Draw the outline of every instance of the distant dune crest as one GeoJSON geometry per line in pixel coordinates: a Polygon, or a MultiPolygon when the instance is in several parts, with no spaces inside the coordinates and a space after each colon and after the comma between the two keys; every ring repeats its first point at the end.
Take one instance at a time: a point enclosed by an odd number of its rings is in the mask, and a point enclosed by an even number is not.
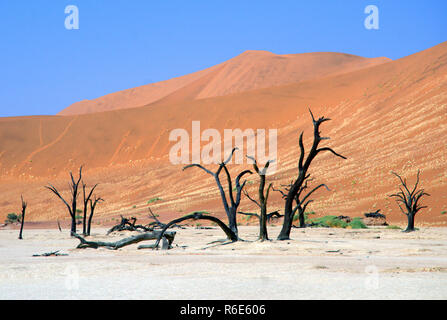
{"type": "Polygon", "coordinates": [[[285,85],[332,75],[346,73],[391,61],[387,58],[365,58],[349,54],[325,52],[279,55],[266,51],[248,50],[236,57],[213,67],[184,76],[121,91],[91,100],[84,100],[76,103],[61,111],[58,115],[73,115],[139,107],[162,101],[177,102],[184,100],[194,100],[222,96],[275,86],[285,85]]]}

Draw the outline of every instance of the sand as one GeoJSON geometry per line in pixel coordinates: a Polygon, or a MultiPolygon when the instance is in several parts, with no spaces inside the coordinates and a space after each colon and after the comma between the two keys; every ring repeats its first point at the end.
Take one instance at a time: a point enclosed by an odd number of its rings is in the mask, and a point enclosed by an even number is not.
{"type": "MultiPolygon", "coordinates": [[[[223,135],[225,129],[278,129],[277,173],[267,178],[276,188],[296,178],[299,154],[298,137],[303,130],[306,150],[312,145],[312,124],[308,106],[318,116],[330,117],[333,121],[325,122],[321,128],[322,135],[332,138],[322,143],[348,158],[344,160],[327,153],[316,158],[309,171],[315,184],[326,183],[331,191],[323,189],[315,193],[309,209],[320,216],[335,215],[361,216],[365,213],[381,209],[391,223],[405,223],[406,218],[389,195],[398,191],[398,180],[389,171],[396,171],[413,183],[418,169],[422,169],[420,186],[432,196],[422,199],[426,208],[415,219],[424,226],[447,226],[447,183],[446,166],[447,152],[443,140],[447,133],[447,41],[437,46],[401,59],[345,73],[320,77],[303,81],[208,98],[190,99],[201,86],[196,81],[166,98],[142,107],[70,116],[43,116],[0,118],[0,221],[4,221],[6,214],[19,211],[21,193],[29,204],[28,221],[53,221],[67,216],[64,204],[42,186],[50,182],[67,197],[69,170],[76,171],[85,164],[84,177],[89,186],[99,183],[96,193],[106,200],[97,209],[98,217],[119,218],[120,214],[127,216],[147,216],[147,202],[156,196],[164,200],[153,204],[152,209],[164,219],[183,215],[195,210],[206,210],[220,217],[225,216],[217,187],[213,178],[197,170],[182,171],[182,165],[173,165],[169,160],[169,152],[174,143],[169,141],[170,130],[182,128],[190,132],[192,120],[200,120],[202,131],[214,127],[223,135]]],[[[278,192],[272,192],[269,201],[270,210],[282,210],[285,204],[278,192]]],[[[251,182],[246,189],[251,195],[256,194],[258,176],[245,176],[251,182]]],[[[229,164],[232,176],[251,166],[229,164]]],[[[244,211],[255,210],[253,204],[244,197],[240,209],[244,211]]],[[[252,65],[252,83],[263,80],[252,65]]],[[[267,61],[261,66],[270,66],[270,61],[271,55],[265,53],[267,61]]],[[[222,88],[232,87],[230,82],[219,82],[222,88]]],[[[277,79],[282,82],[281,72],[275,72],[277,79]]],[[[218,87],[208,87],[210,93],[218,87]]]]}
{"type": "MultiPolygon", "coordinates": [[[[233,299],[447,299],[447,228],[421,228],[416,232],[408,234],[380,227],[358,230],[315,228],[303,230],[293,228],[291,241],[254,242],[258,229],[253,226],[240,226],[240,234],[247,241],[223,245],[208,243],[224,238],[220,229],[203,230],[191,227],[177,231],[173,249],[166,251],[138,250],[135,244],[116,251],[105,249],[75,249],[78,240],[70,238],[66,228],[62,233],[53,229],[24,230],[24,241],[17,240],[17,230],[0,230],[0,299],[233,299]],[[56,250],[69,255],[57,257],[32,257],[33,254],[39,254],[56,250]]],[[[106,229],[97,229],[93,231],[92,239],[117,239],[130,235],[127,231],[106,236],[106,229]]],[[[271,235],[276,236],[280,230],[278,226],[268,228],[271,235]]]]}

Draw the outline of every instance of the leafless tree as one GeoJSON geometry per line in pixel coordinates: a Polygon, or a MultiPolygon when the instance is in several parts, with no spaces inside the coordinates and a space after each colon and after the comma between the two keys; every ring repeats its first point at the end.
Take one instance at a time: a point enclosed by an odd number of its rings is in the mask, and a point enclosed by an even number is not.
{"type": "Polygon", "coordinates": [[[90,213],[87,224],[87,231],[86,235],[89,236],[90,236],[91,232],[91,225],[95,209],[97,204],[104,201],[102,198],[95,195],[94,198],[94,199],[89,198],[90,209],[90,213]]]}
{"type": "MultiPolygon", "coordinates": [[[[265,192],[266,177],[266,173],[270,164],[274,161],[272,160],[267,161],[263,169],[261,171],[259,168],[256,159],[248,155],[247,158],[253,161],[253,167],[255,171],[259,176],[260,180],[258,192],[258,200],[252,199],[246,190],[244,190],[244,193],[248,199],[255,203],[260,209],[260,214],[249,214],[247,215],[253,215],[259,217],[259,225],[260,229],[259,234],[259,240],[263,241],[268,240],[267,223],[267,204],[270,190],[272,186],[271,182],[265,192]]],[[[246,214],[248,213],[238,212],[242,214],[246,214]]]]}
{"type": "Polygon", "coordinates": [[[395,194],[390,195],[389,197],[394,197],[401,211],[407,216],[408,222],[407,228],[403,232],[408,232],[415,231],[414,225],[415,217],[416,213],[428,206],[421,206],[419,202],[424,195],[429,196],[429,194],[424,192],[424,189],[417,189],[419,182],[420,169],[418,170],[416,183],[412,191],[409,190],[406,179],[402,179],[400,175],[394,172],[391,173],[396,176],[400,181],[403,187],[399,187],[400,191],[395,194]],[[401,204],[404,204],[405,209],[402,208],[401,204]]]}
{"type": "Polygon", "coordinates": [[[94,185],[88,194],[86,193],[86,189],[87,185],[83,182],[82,181],[83,199],[83,206],[84,204],[83,211],[83,234],[84,236],[88,235],[87,228],[87,217],[88,205],[90,201],[90,199],[95,189],[98,185],[99,184],[94,185]]]}
{"type": "Polygon", "coordinates": [[[325,147],[319,148],[319,145],[322,140],[328,140],[329,138],[320,136],[320,126],[322,123],[330,120],[329,118],[321,117],[316,120],[310,109],[309,111],[313,121],[314,133],[314,137],[312,146],[306,158],[303,140],[303,131],[301,134],[299,139],[300,155],[298,163],[298,176],[294,182],[291,185],[285,200],[284,219],[282,228],[280,233],[278,236],[278,240],[286,240],[290,239],[290,234],[292,226],[294,213],[293,210],[293,204],[299,191],[300,191],[305,181],[309,176],[308,171],[312,162],[319,153],[328,151],[338,157],[345,159],[345,157],[337,153],[329,147],[325,147]]]}
{"type": "Polygon", "coordinates": [[[19,234],[19,238],[17,238],[21,240],[23,239],[22,235],[23,231],[25,216],[26,209],[27,207],[27,203],[24,201],[23,196],[24,195],[21,195],[22,213],[20,218],[21,222],[21,225],[19,234]]]}
{"type": "Polygon", "coordinates": [[[236,236],[238,235],[237,220],[237,210],[239,206],[241,199],[241,193],[246,183],[246,180],[240,185],[240,179],[246,174],[252,174],[251,170],[245,170],[238,174],[235,180],[236,194],[235,198],[233,194],[232,180],[229,172],[226,165],[231,159],[234,153],[238,148],[234,148],[228,158],[220,164],[216,172],[211,171],[199,164],[193,164],[185,166],[183,170],[193,167],[197,167],[201,169],[212,176],[213,176],[219,189],[224,208],[228,218],[229,224],[228,226],[236,236]],[[219,176],[223,169],[226,173],[228,185],[228,195],[230,200],[230,204],[227,200],[227,196],[221,184],[219,176]]]}
{"type": "Polygon", "coordinates": [[[81,181],[82,177],[82,165],[79,170],[79,177],[76,181],[71,171],[70,176],[71,180],[69,184],[71,197],[71,205],[69,205],[67,201],[63,198],[59,192],[53,185],[50,184],[44,187],[52,191],[55,195],[61,199],[61,200],[66,206],[71,217],[72,222],[71,225],[71,234],[76,234],[76,217],[77,201],[79,185],[81,181]]]}

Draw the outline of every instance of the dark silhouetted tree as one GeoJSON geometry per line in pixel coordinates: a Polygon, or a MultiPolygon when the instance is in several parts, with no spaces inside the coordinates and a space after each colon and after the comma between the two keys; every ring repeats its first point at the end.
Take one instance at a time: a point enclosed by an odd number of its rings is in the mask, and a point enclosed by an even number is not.
{"type": "Polygon", "coordinates": [[[416,183],[414,187],[411,192],[407,185],[406,179],[402,179],[401,176],[394,172],[391,173],[396,176],[400,181],[402,186],[398,188],[401,190],[395,194],[390,195],[389,197],[394,197],[401,211],[407,216],[408,222],[407,228],[403,232],[408,232],[415,231],[414,225],[415,219],[415,215],[422,209],[428,206],[421,206],[419,202],[423,196],[430,196],[426,192],[425,194],[424,189],[417,189],[419,182],[420,169],[418,170],[416,183]],[[400,205],[403,204],[404,208],[400,205]]]}
{"type": "Polygon", "coordinates": [[[265,191],[266,175],[269,165],[274,161],[269,159],[262,170],[259,169],[256,159],[248,155],[247,158],[253,161],[253,167],[255,171],[260,177],[260,181],[258,191],[258,200],[252,199],[246,190],[244,190],[244,193],[248,199],[255,203],[260,209],[260,215],[241,212],[239,213],[258,217],[260,230],[259,233],[259,240],[263,241],[268,240],[267,221],[267,204],[270,190],[272,187],[271,183],[265,191]]]}
{"type": "Polygon", "coordinates": [[[66,206],[71,217],[71,233],[72,235],[76,233],[76,227],[77,199],[79,191],[79,185],[81,181],[82,177],[82,165],[79,170],[79,177],[76,181],[74,178],[72,172],[70,172],[70,176],[71,180],[69,184],[71,197],[71,205],[63,198],[59,192],[53,185],[49,184],[49,186],[44,187],[52,191],[55,195],[61,199],[61,200],[66,206]]]}
{"type": "Polygon", "coordinates": [[[312,146],[306,158],[303,140],[303,131],[301,134],[299,139],[300,155],[298,163],[298,176],[294,182],[292,183],[285,199],[284,218],[283,225],[279,235],[278,236],[278,240],[286,240],[290,239],[290,234],[293,222],[294,213],[293,210],[293,204],[299,191],[301,190],[305,181],[309,176],[308,171],[312,162],[319,153],[328,151],[338,157],[345,159],[345,157],[337,153],[329,147],[325,147],[319,148],[319,145],[322,140],[328,140],[329,138],[320,136],[320,126],[322,123],[330,120],[329,118],[321,117],[316,120],[309,109],[312,118],[314,130],[314,137],[312,146]]]}
{"type": "Polygon", "coordinates": [[[87,215],[88,207],[90,200],[91,197],[95,189],[98,185],[99,184],[94,185],[88,194],[86,193],[86,189],[87,185],[83,182],[82,184],[83,194],[83,233],[84,236],[88,235],[87,228],[87,215]]]}
{"type": "Polygon", "coordinates": [[[90,236],[91,232],[91,225],[94,213],[95,210],[98,203],[105,201],[102,198],[95,195],[94,199],[89,198],[90,209],[90,213],[87,224],[87,230],[86,235],[89,236],[90,236]]]}
{"type": "Polygon", "coordinates": [[[22,194],[21,197],[22,211],[20,219],[21,221],[21,225],[19,234],[19,238],[17,238],[21,240],[23,239],[22,235],[23,231],[25,217],[26,207],[27,209],[27,204],[24,200],[22,194]]]}

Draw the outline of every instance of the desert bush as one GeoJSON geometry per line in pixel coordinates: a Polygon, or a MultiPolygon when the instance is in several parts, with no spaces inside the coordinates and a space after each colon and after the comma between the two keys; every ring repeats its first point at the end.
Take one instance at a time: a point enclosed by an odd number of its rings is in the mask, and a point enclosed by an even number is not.
{"type": "Polygon", "coordinates": [[[353,229],[366,229],[367,227],[364,223],[362,219],[357,217],[358,218],[353,218],[351,222],[349,224],[348,222],[348,227],[351,227],[353,229]]]}
{"type": "Polygon", "coordinates": [[[162,201],[162,199],[158,197],[154,198],[153,198],[148,201],[147,204],[150,204],[158,201],[162,201]]]}
{"type": "Polygon", "coordinates": [[[361,218],[354,218],[348,223],[345,221],[341,219],[336,216],[335,216],[330,215],[319,218],[310,219],[309,222],[312,227],[338,228],[346,228],[359,229],[363,229],[367,228],[367,227],[363,222],[361,218]]]}
{"type": "Polygon", "coordinates": [[[7,219],[4,221],[7,223],[13,223],[20,222],[20,215],[18,215],[14,213],[10,213],[7,215],[7,219]]]}

